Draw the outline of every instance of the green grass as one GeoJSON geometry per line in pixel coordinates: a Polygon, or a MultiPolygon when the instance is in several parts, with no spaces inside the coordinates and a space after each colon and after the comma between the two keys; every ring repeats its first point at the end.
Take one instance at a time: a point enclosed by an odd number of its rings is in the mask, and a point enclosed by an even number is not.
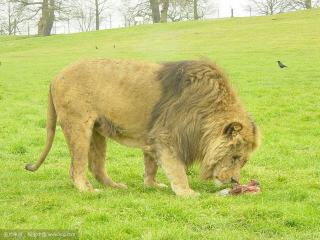
{"type": "MultiPolygon", "coordinates": [[[[0,145],[0,229],[78,229],[81,239],[282,239],[320,239],[320,90],[320,9],[266,17],[238,18],[231,19],[142,26],[132,28],[46,37],[22,38],[0,37],[0,145]],[[139,150],[126,148],[109,141],[107,170],[114,179],[128,184],[129,190],[115,190],[107,189],[98,194],[78,193],[73,187],[68,177],[69,155],[60,127],[58,128],[53,148],[43,166],[34,174],[23,169],[25,163],[33,161],[38,157],[44,144],[48,85],[54,75],[65,65],[79,58],[130,58],[157,61],[192,59],[207,57],[217,62],[229,75],[233,85],[262,132],[262,146],[242,170],[242,182],[254,178],[260,181],[263,193],[255,196],[219,197],[214,194],[217,189],[210,183],[199,180],[196,167],[189,171],[190,185],[202,195],[195,199],[181,199],[175,196],[170,189],[159,190],[143,188],[143,166],[142,155],[139,150]],[[276,66],[276,60],[281,60],[290,67],[281,70],[276,66]]],[[[161,169],[157,177],[164,183],[168,183],[161,169]]],[[[102,187],[90,176],[90,180],[96,188],[102,187]]]]}

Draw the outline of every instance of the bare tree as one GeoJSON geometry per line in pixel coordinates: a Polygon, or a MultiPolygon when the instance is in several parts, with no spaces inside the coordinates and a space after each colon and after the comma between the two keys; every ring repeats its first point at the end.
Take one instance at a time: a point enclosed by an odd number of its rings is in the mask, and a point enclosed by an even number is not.
{"type": "Polygon", "coordinates": [[[91,2],[87,1],[77,0],[73,0],[72,3],[73,8],[72,13],[72,18],[75,19],[81,32],[86,32],[92,30],[94,25],[95,18],[96,16],[94,8],[92,8],[92,6],[91,2]]]}
{"type": "Polygon", "coordinates": [[[193,2],[186,0],[173,0],[170,2],[170,6],[168,12],[168,18],[173,22],[192,19],[193,13],[193,6],[192,4],[193,2]]]}
{"type": "Polygon", "coordinates": [[[55,0],[43,0],[42,4],[41,5],[41,16],[38,25],[38,35],[40,35],[47,36],[51,34],[51,32],[55,18],[55,0]]]}
{"type": "Polygon", "coordinates": [[[317,7],[319,7],[320,3],[320,0],[291,0],[288,2],[292,10],[293,9],[309,9],[317,7]]]}
{"type": "Polygon", "coordinates": [[[168,12],[170,1],[168,0],[149,0],[152,16],[153,23],[166,22],[167,22],[168,12]],[[161,12],[160,10],[161,8],[161,12]]]}
{"type": "Polygon", "coordinates": [[[4,12],[5,3],[7,3],[3,0],[0,0],[0,21],[3,21],[3,17],[5,10],[4,12]]]}
{"type": "Polygon", "coordinates": [[[53,27],[54,22],[57,18],[56,14],[62,12],[64,4],[69,1],[57,0],[7,0],[9,1],[18,4],[21,10],[25,16],[23,21],[31,20],[35,19],[38,15],[40,15],[38,23],[38,35],[46,36],[50,35],[53,27]]]}
{"type": "Polygon", "coordinates": [[[198,0],[193,0],[194,10],[194,20],[198,20],[199,19],[198,12],[198,0]]]}
{"type": "Polygon", "coordinates": [[[250,2],[254,10],[258,13],[264,15],[271,15],[283,12],[287,10],[289,6],[287,0],[250,0],[250,2]]]}
{"type": "Polygon", "coordinates": [[[129,0],[122,0],[122,5],[119,10],[123,16],[125,20],[125,26],[128,26],[137,24],[136,18],[142,19],[142,22],[146,23],[150,22],[151,19],[153,23],[167,22],[168,15],[168,11],[170,0],[139,0],[134,3],[129,0]]]}
{"type": "Polygon", "coordinates": [[[12,1],[8,0],[6,1],[0,1],[0,30],[1,34],[16,35],[16,33],[20,32],[19,26],[24,20],[24,14],[20,5],[12,1]]]}
{"type": "Polygon", "coordinates": [[[162,7],[161,11],[160,22],[167,22],[167,18],[169,5],[169,0],[162,0],[162,7]]]}
{"type": "Polygon", "coordinates": [[[122,16],[126,27],[128,26],[135,25],[138,23],[137,18],[141,18],[143,23],[148,23],[152,22],[152,14],[151,12],[149,0],[139,0],[138,2],[134,3],[132,1],[128,0],[122,0],[122,3],[120,8],[118,9],[122,16]]]}
{"type": "Polygon", "coordinates": [[[96,30],[99,30],[100,26],[100,21],[99,6],[99,0],[95,0],[95,14],[96,26],[96,30]]]}
{"type": "Polygon", "coordinates": [[[216,1],[200,0],[171,0],[168,12],[168,17],[171,21],[175,22],[178,21],[195,19],[195,20],[204,18],[207,14],[211,14],[213,10],[216,3],[216,1]]]}
{"type": "MultiPolygon", "coordinates": [[[[68,22],[72,19],[76,20],[77,23],[80,31],[89,31],[94,29],[96,30],[100,30],[101,26],[101,22],[103,18],[104,14],[106,14],[107,4],[109,0],[86,0],[88,1],[80,0],[70,0],[64,2],[68,2],[67,8],[70,13],[67,15],[65,20],[69,21],[68,22]]],[[[110,13],[109,16],[110,18],[110,13]]]]}
{"type": "Polygon", "coordinates": [[[0,19],[1,23],[0,28],[1,34],[6,34],[10,35],[12,34],[13,24],[14,24],[12,20],[14,18],[13,13],[14,12],[13,9],[12,3],[8,1],[0,1],[0,19]]]}
{"type": "Polygon", "coordinates": [[[205,18],[205,16],[213,13],[216,5],[217,5],[217,0],[187,0],[193,2],[193,19],[195,20],[205,18]]]}
{"type": "Polygon", "coordinates": [[[95,16],[96,26],[95,24],[96,30],[97,30],[101,29],[100,28],[101,15],[106,8],[106,6],[107,0],[94,0],[95,10],[95,16]]]}
{"type": "Polygon", "coordinates": [[[152,13],[153,24],[154,23],[159,23],[160,21],[160,11],[159,7],[160,9],[159,1],[157,0],[149,0],[150,2],[150,6],[152,13]]]}
{"type": "MultiPolygon", "coordinates": [[[[121,9],[119,9],[125,20],[125,26],[132,25],[136,23],[135,18],[139,17],[143,18],[143,22],[147,23],[151,19],[153,23],[172,21],[173,22],[185,20],[198,19],[202,18],[212,10],[213,6],[212,1],[206,0],[196,0],[196,12],[194,9],[194,0],[140,0],[134,4],[129,0],[122,0],[122,4],[121,9]]],[[[216,0],[213,1],[215,5],[216,0]]]]}

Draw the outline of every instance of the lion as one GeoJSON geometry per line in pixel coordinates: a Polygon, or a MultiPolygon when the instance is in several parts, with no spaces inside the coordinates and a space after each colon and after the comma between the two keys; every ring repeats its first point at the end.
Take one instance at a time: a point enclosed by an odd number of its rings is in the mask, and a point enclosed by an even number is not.
{"type": "Polygon", "coordinates": [[[58,119],[70,151],[71,157],[70,176],[75,187],[80,191],[95,191],[85,175],[87,166],[97,181],[107,187],[126,188],[125,184],[114,182],[108,175],[105,168],[106,156],[106,140],[109,138],[123,145],[142,149],[144,156],[144,185],[152,187],[163,187],[156,180],[158,165],[162,167],[175,194],[184,197],[195,196],[199,194],[190,188],[185,170],[194,163],[199,163],[201,178],[220,184],[231,183],[239,180],[241,167],[246,163],[250,155],[258,146],[259,136],[257,127],[243,107],[231,86],[228,79],[215,63],[205,60],[199,60],[161,63],[151,63],[142,61],[98,59],[99,60],[83,60],[72,64],[63,69],[52,81],[49,89],[47,119],[47,137],[45,147],[38,161],[34,164],[26,164],[26,170],[36,171],[44,161],[52,146],[58,119]]]}

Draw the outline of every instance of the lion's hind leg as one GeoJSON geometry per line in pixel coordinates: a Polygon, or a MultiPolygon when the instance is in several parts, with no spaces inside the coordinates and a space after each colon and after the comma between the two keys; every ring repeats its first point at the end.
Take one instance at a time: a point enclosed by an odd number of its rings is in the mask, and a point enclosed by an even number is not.
{"type": "Polygon", "coordinates": [[[103,136],[98,133],[94,130],[93,131],[90,145],[89,158],[89,169],[92,173],[93,175],[96,179],[98,181],[103,185],[107,187],[118,188],[127,188],[126,184],[118,183],[114,182],[107,174],[105,169],[106,153],[106,137],[103,136]]]}
{"type": "Polygon", "coordinates": [[[78,119],[65,118],[61,118],[60,122],[61,126],[63,132],[71,154],[71,158],[70,175],[75,186],[79,191],[93,191],[93,188],[86,176],[86,170],[88,163],[88,155],[90,144],[91,135],[92,135],[93,122],[89,120],[82,121],[78,119]]]}
{"type": "Polygon", "coordinates": [[[145,167],[144,174],[144,182],[145,186],[150,187],[155,187],[160,188],[167,187],[167,185],[160,183],[157,182],[156,179],[155,179],[158,167],[156,160],[148,153],[146,152],[144,152],[144,163],[145,167]]]}

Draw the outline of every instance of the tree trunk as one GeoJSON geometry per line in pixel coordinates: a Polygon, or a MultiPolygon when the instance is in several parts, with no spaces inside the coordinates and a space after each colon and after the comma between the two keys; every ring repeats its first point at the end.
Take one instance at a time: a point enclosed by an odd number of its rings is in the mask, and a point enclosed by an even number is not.
{"type": "Polygon", "coordinates": [[[12,34],[12,30],[11,15],[11,4],[9,0],[8,5],[8,34],[11,35],[12,34]]]}
{"type": "Polygon", "coordinates": [[[150,4],[152,12],[153,23],[159,23],[160,21],[160,15],[159,4],[158,0],[149,0],[150,2],[150,4]]]}
{"type": "Polygon", "coordinates": [[[55,18],[54,14],[55,8],[55,0],[47,0],[43,0],[42,5],[42,14],[39,21],[38,26],[38,35],[47,36],[48,36],[52,33],[51,32],[55,18]]]}
{"type": "Polygon", "coordinates": [[[17,23],[16,19],[14,19],[13,28],[13,34],[16,35],[17,27],[17,23]]]}
{"type": "Polygon", "coordinates": [[[194,20],[198,20],[199,19],[198,12],[198,0],[195,0],[193,1],[194,5],[194,20]]]}
{"type": "Polygon", "coordinates": [[[305,0],[305,8],[307,9],[311,9],[312,7],[311,0],[305,0]]]}
{"type": "Polygon", "coordinates": [[[109,18],[109,26],[111,30],[112,28],[112,15],[110,13],[109,18]]]}
{"type": "Polygon", "coordinates": [[[160,22],[164,23],[167,22],[167,16],[169,5],[169,0],[163,0],[162,4],[161,17],[160,22]]]}
{"type": "Polygon", "coordinates": [[[99,12],[99,4],[98,0],[95,0],[95,11],[96,25],[96,30],[99,30],[100,25],[99,12]]]}

